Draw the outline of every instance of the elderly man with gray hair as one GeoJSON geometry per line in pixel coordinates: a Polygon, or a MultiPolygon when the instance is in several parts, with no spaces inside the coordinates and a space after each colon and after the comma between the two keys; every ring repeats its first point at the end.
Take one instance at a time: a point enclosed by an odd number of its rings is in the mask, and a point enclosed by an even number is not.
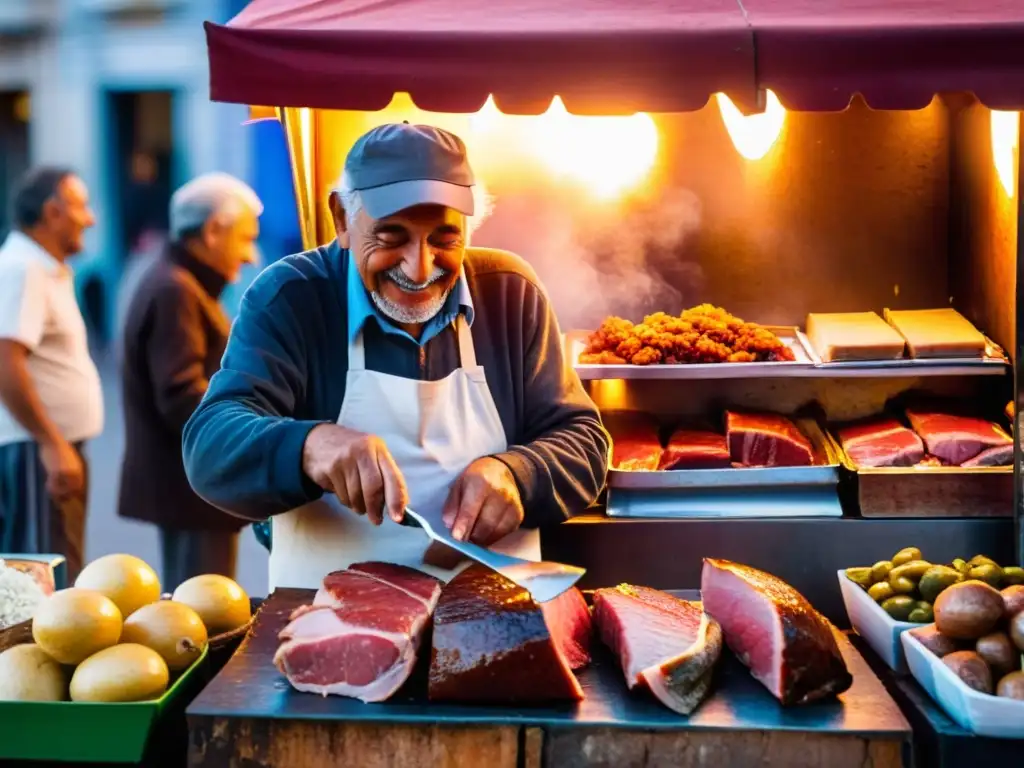
{"type": "Polygon", "coordinates": [[[424,533],[401,524],[407,505],[457,537],[525,558],[540,559],[539,527],[559,523],[593,503],[604,483],[610,443],[597,410],[565,356],[555,315],[534,272],[514,253],[470,246],[470,236],[485,212],[464,143],[451,132],[427,125],[387,124],[368,131],[349,151],[341,180],[328,199],[337,237],[329,245],[281,259],[263,272],[246,293],[220,369],[184,432],[185,465],[194,489],[214,505],[253,521],[272,516],[269,587],[317,588],[327,573],[363,561],[382,561],[423,569],[447,579],[463,566],[447,551],[430,550],[424,533]]]}
{"type": "Polygon", "coordinates": [[[225,173],[208,173],[189,182],[176,191],[170,201],[168,248],[143,276],[128,308],[124,328],[122,374],[126,444],[121,474],[118,515],[158,525],[161,538],[163,587],[169,591],[186,579],[206,572],[234,576],[239,530],[245,523],[211,508],[193,492],[185,476],[181,450],[183,427],[204,395],[225,350],[230,324],[218,300],[227,283],[237,279],[243,265],[255,261],[262,202],[248,185],[225,173]]]}

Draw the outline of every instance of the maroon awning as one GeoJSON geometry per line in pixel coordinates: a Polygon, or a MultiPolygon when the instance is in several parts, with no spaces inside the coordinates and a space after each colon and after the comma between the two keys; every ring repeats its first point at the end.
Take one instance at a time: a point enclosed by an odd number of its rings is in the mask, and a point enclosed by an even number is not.
{"type": "Polygon", "coordinates": [[[926,107],[937,92],[970,91],[991,108],[1024,108],[1024,0],[741,0],[754,33],[759,87],[772,89],[786,107],[796,110],[827,111],[845,109],[853,95],[859,92],[871,106],[880,109],[914,109],[926,107]]]}
{"type": "Polygon", "coordinates": [[[498,107],[507,113],[536,114],[545,111],[557,93],[570,111],[586,114],[695,110],[703,106],[711,94],[724,90],[740,103],[754,104],[753,47],[750,31],[735,0],[386,0],[254,0],[226,26],[206,24],[211,71],[211,97],[215,100],[265,105],[374,110],[385,108],[396,91],[408,92],[420,108],[443,112],[475,112],[492,92],[498,107]]]}
{"type": "Polygon", "coordinates": [[[582,114],[683,111],[701,108],[713,92],[724,91],[741,105],[752,104],[758,88],[772,88],[789,109],[838,111],[858,92],[877,108],[910,109],[926,106],[936,92],[968,90],[995,109],[1024,107],[1024,0],[561,0],[254,0],[226,26],[207,23],[212,99],[250,104],[366,110],[383,109],[398,90],[408,92],[422,109],[444,112],[472,112],[480,108],[490,92],[505,113],[532,114],[543,112],[558,93],[570,111],[582,114]]]}

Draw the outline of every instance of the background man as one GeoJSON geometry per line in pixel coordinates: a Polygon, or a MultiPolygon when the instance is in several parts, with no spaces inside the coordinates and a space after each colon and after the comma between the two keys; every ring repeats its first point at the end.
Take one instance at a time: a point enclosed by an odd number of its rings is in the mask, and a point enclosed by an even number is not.
{"type": "Polygon", "coordinates": [[[210,507],[191,490],[184,472],[181,447],[183,427],[203,397],[225,350],[230,323],[217,300],[228,282],[236,280],[243,265],[255,261],[262,203],[250,187],[227,174],[213,173],[196,178],[179,189],[170,199],[170,242],[164,254],[146,271],[129,305],[124,329],[122,373],[126,442],[120,482],[119,516],[155,523],[160,529],[163,568],[162,585],[168,591],[194,575],[212,572],[234,577],[239,533],[245,522],[210,507]]]}
{"type": "Polygon", "coordinates": [[[84,231],[95,224],[85,184],[69,169],[44,167],[29,171],[18,185],[13,198],[13,229],[0,250],[0,552],[57,553],[66,556],[69,580],[74,580],[82,566],[87,492],[87,468],[82,450],[83,442],[100,434],[103,424],[103,400],[99,375],[89,353],[86,328],[75,294],[72,274],[66,262],[83,249],[84,231]]]}

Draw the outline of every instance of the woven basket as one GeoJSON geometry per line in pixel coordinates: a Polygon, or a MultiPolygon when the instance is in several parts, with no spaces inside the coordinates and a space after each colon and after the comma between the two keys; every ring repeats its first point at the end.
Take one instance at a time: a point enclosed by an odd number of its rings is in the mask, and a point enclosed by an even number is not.
{"type": "Polygon", "coordinates": [[[0,653],[16,645],[33,642],[32,629],[32,621],[28,620],[0,630],[0,653]]]}

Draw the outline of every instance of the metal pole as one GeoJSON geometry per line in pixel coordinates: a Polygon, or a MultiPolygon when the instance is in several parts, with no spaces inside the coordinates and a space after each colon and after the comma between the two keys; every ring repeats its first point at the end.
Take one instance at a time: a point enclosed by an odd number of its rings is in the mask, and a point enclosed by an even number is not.
{"type": "Polygon", "coordinates": [[[1014,527],[1017,565],[1024,566],[1024,448],[1021,434],[1022,386],[1024,386],[1024,198],[1021,194],[1020,180],[1024,178],[1024,144],[1020,142],[1021,128],[1018,127],[1017,186],[1015,197],[1017,205],[1015,309],[1014,372],[1013,390],[1014,394],[1014,527]]]}

